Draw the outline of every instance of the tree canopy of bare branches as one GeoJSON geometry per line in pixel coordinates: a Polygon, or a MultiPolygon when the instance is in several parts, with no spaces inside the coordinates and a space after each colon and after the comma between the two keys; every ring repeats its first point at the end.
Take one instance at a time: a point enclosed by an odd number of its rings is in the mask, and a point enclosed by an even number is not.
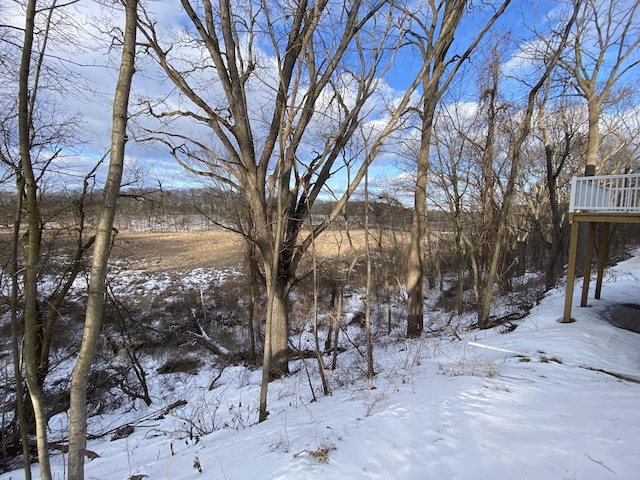
{"type": "Polygon", "coordinates": [[[288,295],[296,280],[295,270],[312,241],[336,217],[358,185],[387,137],[399,122],[417,82],[394,101],[393,109],[380,108],[381,93],[387,89],[381,77],[392,61],[400,40],[398,15],[385,0],[357,0],[347,3],[258,1],[237,4],[228,0],[204,1],[201,8],[188,0],[181,0],[190,26],[175,36],[163,31],[148,11],[139,22],[145,47],[175,87],[175,94],[166,100],[147,102],[148,112],[157,122],[145,127],[146,138],[164,144],[186,171],[211,178],[239,192],[246,203],[250,228],[240,232],[258,247],[262,257],[268,297],[265,367],[271,378],[288,373],[288,295]],[[356,174],[341,186],[340,198],[331,212],[303,239],[298,238],[306,216],[331,179],[347,164],[356,168],[356,174]],[[179,130],[188,119],[190,127],[179,130]],[[366,124],[375,118],[383,122],[366,124]]]}

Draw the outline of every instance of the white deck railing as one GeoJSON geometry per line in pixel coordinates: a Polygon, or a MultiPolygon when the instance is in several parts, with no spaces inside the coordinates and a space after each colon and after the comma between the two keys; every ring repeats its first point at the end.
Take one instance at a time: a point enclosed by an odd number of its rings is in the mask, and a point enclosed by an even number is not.
{"type": "Polygon", "coordinates": [[[615,175],[580,177],[572,177],[569,212],[579,211],[606,213],[640,213],[640,174],[630,174],[626,175],[615,175]]]}

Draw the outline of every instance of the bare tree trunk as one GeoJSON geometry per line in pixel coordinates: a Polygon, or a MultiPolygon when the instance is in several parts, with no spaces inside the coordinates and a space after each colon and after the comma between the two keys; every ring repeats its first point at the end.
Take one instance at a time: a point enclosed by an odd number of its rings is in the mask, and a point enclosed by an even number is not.
{"type": "Polygon", "coordinates": [[[288,290],[282,279],[276,279],[275,283],[272,287],[271,292],[272,297],[271,326],[271,346],[272,352],[269,370],[269,375],[270,379],[280,378],[289,374],[288,360],[289,318],[288,320],[289,306],[288,290]]]}
{"type": "Polygon", "coordinates": [[[424,19],[424,12],[419,12],[411,16],[420,32],[412,32],[425,64],[430,67],[422,73],[423,101],[421,116],[421,138],[416,170],[416,182],[414,190],[414,213],[412,224],[410,246],[407,268],[407,336],[419,336],[424,328],[423,290],[424,286],[424,252],[427,174],[433,122],[437,104],[458,70],[490,28],[501,15],[509,4],[511,0],[506,0],[496,9],[494,14],[472,41],[466,51],[461,55],[457,55],[451,60],[446,57],[466,8],[468,1],[458,1],[429,2],[431,16],[424,19]],[[451,63],[451,69],[445,77],[445,71],[451,63]]]}
{"type": "Polygon", "coordinates": [[[372,262],[369,235],[369,206],[368,183],[368,173],[365,174],[364,189],[365,200],[364,205],[365,210],[364,219],[365,248],[367,265],[366,276],[365,316],[366,351],[367,363],[367,378],[371,379],[375,376],[373,358],[373,345],[371,328],[372,290],[372,262]]]}
{"type": "Polygon", "coordinates": [[[335,370],[337,366],[338,344],[339,338],[339,334],[341,327],[342,309],[344,289],[342,283],[338,289],[338,295],[334,321],[335,321],[335,327],[333,345],[333,351],[331,367],[332,370],[335,370]]]}
{"type": "Polygon", "coordinates": [[[288,312],[283,284],[278,278],[281,243],[283,226],[282,209],[282,196],[278,196],[277,205],[277,216],[275,228],[275,244],[273,250],[274,254],[270,257],[263,255],[265,262],[265,274],[267,301],[262,373],[259,407],[259,422],[266,420],[269,413],[267,409],[268,389],[269,382],[272,378],[272,373],[284,369],[288,370],[287,345],[288,335],[287,320],[286,316],[288,312]],[[283,350],[279,344],[274,348],[274,341],[282,341],[273,330],[277,330],[282,337],[281,327],[274,325],[278,322],[284,322],[285,326],[284,339],[285,344],[283,350]],[[272,355],[275,350],[276,358],[272,355]]]}
{"type": "Polygon", "coordinates": [[[563,143],[559,152],[553,142],[546,121],[546,110],[545,106],[548,98],[548,92],[545,93],[540,106],[538,126],[541,132],[545,151],[545,173],[546,187],[549,199],[549,206],[551,213],[550,238],[550,247],[545,272],[545,285],[547,289],[553,288],[562,272],[565,234],[567,229],[566,220],[560,208],[558,178],[571,154],[571,134],[565,129],[563,143]]]}
{"type": "Polygon", "coordinates": [[[334,278],[331,282],[331,311],[329,315],[329,320],[327,330],[327,335],[325,339],[324,348],[324,353],[329,353],[332,349],[333,330],[336,323],[335,319],[335,315],[337,295],[337,283],[334,278]]]}
{"type": "Polygon", "coordinates": [[[390,335],[392,330],[392,299],[391,284],[389,276],[390,275],[389,268],[385,259],[385,265],[383,273],[384,277],[385,299],[386,303],[387,315],[387,335],[390,335]]]}
{"type": "MultiPolygon", "coordinates": [[[[416,337],[421,334],[424,327],[424,248],[426,230],[426,211],[427,183],[432,130],[436,106],[438,101],[435,93],[438,89],[440,77],[436,79],[425,79],[424,83],[426,88],[422,118],[420,148],[417,161],[416,180],[414,191],[414,204],[407,270],[407,336],[416,337]]],[[[451,31],[451,42],[453,31],[451,31]]]]}
{"type": "Polygon", "coordinates": [[[41,224],[36,181],[32,164],[30,135],[32,112],[29,107],[31,102],[29,87],[29,79],[35,26],[36,0],[29,0],[26,7],[26,17],[25,34],[19,76],[18,121],[20,155],[25,186],[25,206],[27,218],[27,229],[25,242],[26,260],[24,275],[24,321],[25,325],[24,358],[26,370],[26,379],[33,408],[36,425],[36,437],[41,478],[47,480],[52,479],[49,460],[47,440],[47,421],[42,388],[38,379],[38,347],[40,343],[38,321],[37,277],[40,266],[41,224]]]}
{"type": "Polygon", "coordinates": [[[476,248],[473,243],[463,231],[462,233],[462,238],[465,244],[469,250],[469,256],[468,256],[472,271],[472,288],[474,293],[474,297],[477,302],[479,302],[480,292],[480,276],[479,269],[477,263],[475,250],[476,248]]]}
{"type": "MultiPolygon", "coordinates": [[[[248,205],[256,236],[252,239],[261,251],[265,267],[268,302],[273,304],[267,316],[270,347],[273,353],[270,371],[276,376],[287,372],[287,297],[295,279],[296,268],[310,245],[310,236],[299,239],[300,229],[312,206],[344,157],[344,150],[367,111],[370,98],[380,92],[379,81],[391,65],[385,59],[394,57],[388,54],[402,45],[402,36],[388,35],[398,27],[397,18],[379,12],[389,6],[383,1],[368,3],[358,0],[345,4],[299,2],[288,5],[290,15],[280,15],[279,6],[263,3],[254,10],[244,4],[227,0],[180,1],[209,58],[201,72],[203,79],[209,74],[213,82],[219,82],[221,92],[212,104],[211,90],[192,83],[193,77],[183,62],[167,52],[179,50],[180,41],[168,44],[161,43],[156,29],[157,21],[147,16],[140,21],[141,32],[160,66],[188,102],[175,111],[149,111],[159,122],[158,131],[149,131],[151,138],[167,145],[175,159],[190,172],[215,179],[239,192],[248,205]],[[217,140],[209,144],[164,129],[165,118],[177,116],[205,125],[217,140]],[[254,42],[270,44],[278,61],[276,85],[258,68],[252,55],[254,42]],[[272,84],[273,97],[264,106],[268,119],[256,114],[252,90],[247,88],[254,81],[272,84]],[[331,118],[330,128],[310,153],[305,146],[307,128],[328,113],[331,118]],[[353,60],[360,64],[353,71],[350,97],[356,102],[352,106],[334,79],[344,78],[353,60]],[[282,222],[281,238],[275,240],[276,222],[282,222]],[[327,98],[336,109],[329,113],[323,100],[327,98]],[[364,38],[378,38],[381,43],[365,44],[364,38]],[[272,211],[276,200],[280,203],[277,219],[272,211]],[[222,111],[214,105],[227,105],[222,111]]],[[[395,102],[387,123],[378,133],[356,174],[326,218],[314,227],[316,235],[324,231],[337,216],[364,176],[364,172],[380,151],[386,138],[404,121],[404,113],[419,82],[415,78],[401,99],[395,102]]]]}
{"type": "Polygon", "coordinates": [[[256,247],[254,243],[247,240],[245,245],[246,253],[246,260],[248,269],[249,285],[249,298],[247,307],[248,321],[249,349],[248,355],[250,363],[255,364],[257,359],[256,348],[256,335],[255,330],[256,316],[256,312],[258,296],[258,270],[256,254],[256,247]]]}
{"type": "Polygon", "coordinates": [[[588,96],[588,128],[587,149],[585,165],[584,176],[594,176],[596,173],[596,167],[598,163],[601,140],[599,121],[601,116],[601,99],[588,96]]]}
{"type": "MultiPolygon", "coordinates": [[[[273,301],[268,292],[267,294],[267,307],[265,329],[263,353],[263,360],[261,380],[261,387],[259,405],[259,422],[262,422],[266,420],[269,414],[267,407],[269,376],[272,350],[271,343],[272,336],[271,333],[271,329],[272,323],[270,318],[271,314],[273,301]]],[[[269,291],[269,286],[267,286],[267,292],[269,291]]]]}
{"type": "Polygon", "coordinates": [[[122,56],[119,75],[115,91],[112,118],[111,153],[103,203],[98,224],[92,262],[88,296],[82,340],[77,360],[72,373],[70,395],[68,476],[69,480],[84,480],[84,455],[86,447],[87,389],[88,376],[94,359],[99,335],[101,329],[106,290],[105,280],[112,239],[112,232],[122,178],[127,137],[128,106],[132,80],[135,69],[135,59],[137,8],[137,0],[128,0],[125,4],[126,15],[122,56]]]}
{"type": "MultiPolygon", "coordinates": [[[[319,293],[318,276],[317,253],[315,247],[315,235],[312,239],[311,254],[312,254],[313,270],[313,328],[315,344],[315,350],[318,366],[318,371],[320,376],[323,389],[323,394],[326,396],[330,394],[330,390],[328,384],[325,372],[325,367],[323,359],[323,352],[320,348],[320,345],[318,333],[319,293]]],[[[313,232],[313,226],[311,223],[310,227],[313,232]]],[[[330,336],[330,332],[326,335],[330,336]]]]}
{"type": "MultiPolygon", "coordinates": [[[[554,287],[562,269],[563,262],[562,261],[563,233],[566,229],[563,221],[558,202],[558,196],[557,175],[553,167],[553,154],[548,142],[545,146],[547,188],[549,196],[551,213],[551,242],[549,256],[546,271],[546,279],[545,283],[547,290],[554,287]]],[[[567,140],[567,152],[569,146],[567,140]]]]}
{"type": "MultiPolygon", "coordinates": [[[[478,324],[484,326],[488,324],[497,264],[501,252],[502,230],[501,214],[507,206],[511,199],[505,195],[501,209],[497,205],[496,183],[498,182],[494,167],[496,153],[496,135],[498,116],[498,97],[500,73],[497,49],[493,48],[493,57],[488,66],[488,84],[486,89],[483,93],[483,98],[487,103],[487,128],[486,139],[483,146],[482,155],[482,182],[480,186],[481,209],[481,227],[477,250],[480,256],[480,271],[478,305],[478,324]]],[[[513,174],[508,180],[507,191],[515,186],[515,178],[513,174]]],[[[513,158],[509,172],[515,174],[515,163],[513,158]]]]}
{"type": "Polygon", "coordinates": [[[11,297],[10,301],[11,315],[11,334],[12,356],[14,372],[16,414],[17,420],[16,424],[18,429],[22,446],[23,462],[25,473],[25,480],[32,480],[28,436],[28,423],[26,413],[20,351],[19,345],[21,336],[17,318],[19,289],[18,270],[18,255],[19,237],[22,213],[22,200],[24,193],[24,184],[20,170],[15,169],[17,190],[16,201],[16,210],[14,222],[10,265],[11,285],[11,297]]]}
{"type": "MultiPolygon", "coordinates": [[[[407,293],[407,336],[416,337],[421,334],[424,327],[424,240],[426,226],[426,195],[428,160],[430,127],[426,130],[423,126],[423,135],[417,167],[417,175],[414,193],[414,202],[407,268],[407,279],[406,283],[407,293]]],[[[422,120],[424,126],[426,121],[422,120]]],[[[427,115],[426,111],[423,115],[427,115]]]]}
{"type": "MultiPolygon", "coordinates": [[[[439,85],[439,76],[438,79],[424,80],[425,88],[425,96],[422,117],[420,148],[417,161],[416,180],[414,191],[414,205],[407,270],[407,336],[416,337],[421,334],[424,326],[424,249],[426,230],[426,211],[427,183],[433,121],[438,100],[436,95],[439,85]]],[[[453,32],[451,30],[449,44],[453,38],[453,32]]]]}
{"type": "Polygon", "coordinates": [[[460,315],[464,312],[464,294],[465,272],[465,251],[464,242],[462,236],[459,214],[455,216],[456,232],[456,254],[457,276],[456,312],[460,315]]]}

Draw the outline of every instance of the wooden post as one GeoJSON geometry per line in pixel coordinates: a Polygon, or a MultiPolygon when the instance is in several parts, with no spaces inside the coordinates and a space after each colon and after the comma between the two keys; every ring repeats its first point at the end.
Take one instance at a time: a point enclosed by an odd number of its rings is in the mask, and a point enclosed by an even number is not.
{"type": "Polygon", "coordinates": [[[577,251],[579,232],[579,222],[574,221],[573,216],[570,217],[571,226],[570,243],[568,263],[567,281],[566,288],[565,301],[563,317],[560,323],[568,323],[572,322],[571,313],[575,276],[577,251]]]}
{"type": "Polygon", "coordinates": [[[610,223],[606,221],[603,225],[600,237],[600,242],[598,260],[597,283],[596,281],[595,298],[600,300],[604,269],[608,252],[609,229],[610,223]]]}
{"type": "Polygon", "coordinates": [[[590,281],[591,268],[593,257],[593,253],[595,242],[595,238],[596,222],[590,222],[589,225],[588,236],[586,244],[586,252],[584,270],[582,293],[581,302],[581,307],[587,307],[589,285],[590,281]]]}

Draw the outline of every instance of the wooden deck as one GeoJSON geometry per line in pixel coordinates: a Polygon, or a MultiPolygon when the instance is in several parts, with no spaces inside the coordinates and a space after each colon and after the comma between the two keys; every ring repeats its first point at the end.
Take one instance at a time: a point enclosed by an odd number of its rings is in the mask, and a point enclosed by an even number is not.
{"type": "MultiPolygon", "coordinates": [[[[573,177],[572,183],[569,213],[571,228],[564,312],[561,322],[566,323],[572,322],[571,314],[575,277],[580,224],[588,224],[588,235],[585,252],[582,293],[580,307],[587,307],[593,253],[596,243],[596,224],[602,224],[598,253],[596,288],[594,297],[599,300],[601,293],[604,268],[608,253],[610,224],[621,223],[640,223],[640,174],[583,177],[573,177]]],[[[622,327],[635,331],[635,327],[640,329],[640,309],[628,305],[620,307],[620,311],[615,314],[622,327]]]]}

